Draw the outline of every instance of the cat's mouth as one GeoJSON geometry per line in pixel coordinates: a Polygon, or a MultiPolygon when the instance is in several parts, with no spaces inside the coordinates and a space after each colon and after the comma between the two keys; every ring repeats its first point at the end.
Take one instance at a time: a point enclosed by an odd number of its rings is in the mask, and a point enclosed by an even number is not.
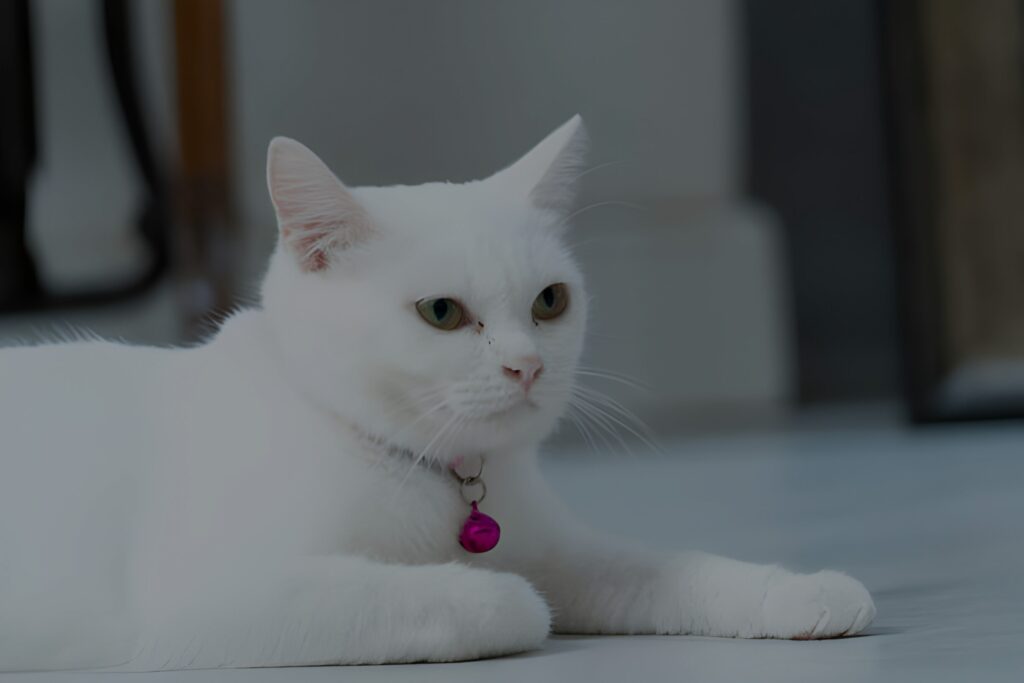
{"type": "Polygon", "coordinates": [[[481,421],[490,422],[509,419],[516,416],[521,413],[531,413],[539,410],[540,406],[528,397],[514,401],[482,417],[481,421]]]}
{"type": "Polygon", "coordinates": [[[457,416],[467,423],[492,424],[497,422],[511,420],[533,414],[541,410],[541,406],[530,395],[508,396],[503,400],[482,401],[478,400],[450,402],[437,411],[439,419],[449,419],[457,416]]]}

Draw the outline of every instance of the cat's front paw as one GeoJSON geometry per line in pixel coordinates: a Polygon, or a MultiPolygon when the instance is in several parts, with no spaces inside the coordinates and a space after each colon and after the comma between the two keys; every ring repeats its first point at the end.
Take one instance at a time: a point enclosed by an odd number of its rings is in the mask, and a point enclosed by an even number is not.
{"type": "Polygon", "coordinates": [[[872,622],[876,612],[872,597],[860,582],[844,574],[833,571],[823,571],[812,574],[792,574],[782,578],[769,589],[762,606],[763,637],[791,639],[818,639],[848,636],[860,632],[872,622]]]}
{"type": "Polygon", "coordinates": [[[445,575],[441,581],[424,582],[422,612],[413,619],[418,622],[414,638],[416,654],[389,658],[385,661],[461,661],[506,655],[540,648],[550,632],[551,613],[544,600],[527,580],[518,575],[471,568],[455,565],[446,565],[440,568],[445,575]]]}

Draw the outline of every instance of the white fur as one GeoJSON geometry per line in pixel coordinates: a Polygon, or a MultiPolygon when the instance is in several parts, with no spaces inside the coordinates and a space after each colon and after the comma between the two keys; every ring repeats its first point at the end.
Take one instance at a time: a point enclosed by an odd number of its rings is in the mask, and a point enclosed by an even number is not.
{"type": "Polygon", "coordinates": [[[268,176],[283,235],[265,279],[262,307],[236,313],[208,343],[192,349],[139,348],[93,340],[0,351],[0,670],[117,667],[136,669],[464,660],[539,648],[549,632],[698,634],[751,637],[824,637],[856,633],[871,621],[875,607],[861,583],[837,573],[802,575],[706,555],[637,551],[574,524],[537,472],[536,448],[563,413],[572,388],[587,315],[583,279],[560,237],[583,155],[582,125],[577,116],[515,165],[482,182],[348,190],[299,143],[277,138],[270,148],[268,176]],[[467,509],[452,481],[438,470],[375,447],[367,434],[442,464],[459,455],[485,454],[488,495],[482,507],[502,523],[503,539],[491,554],[468,555],[455,539],[467,509]],[[417,299],[456,296],[471,313],[473,324],[449,333],[428,326],[414,310],[417,299]],[[563,318],[535,325],[530,314],[532,300],[555,281],[568,284],[571,299],[563,318]],[[502,367],[536,355],[546,366],[528,395],[502,372],[502,367]]]}

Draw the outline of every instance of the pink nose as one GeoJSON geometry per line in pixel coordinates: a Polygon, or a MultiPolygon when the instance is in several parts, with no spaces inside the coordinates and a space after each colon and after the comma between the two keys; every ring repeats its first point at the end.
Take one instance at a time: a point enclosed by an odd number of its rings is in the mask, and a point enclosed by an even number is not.
{"type": "Polygon", "coordinates": [[[524,390],[528,392],[533,384],[540,375],[544,368],[543,363],[538,356],[529,356],[517,359],[516,361],[502,367],[503,374],[510,379],[522,385],[524,390]]]}

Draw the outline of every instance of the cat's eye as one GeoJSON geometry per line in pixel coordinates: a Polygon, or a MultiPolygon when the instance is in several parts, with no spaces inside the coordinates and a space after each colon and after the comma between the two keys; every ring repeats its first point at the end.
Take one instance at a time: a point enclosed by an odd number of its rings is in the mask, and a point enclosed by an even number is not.
{"type": "Polygon", "coordinates": [[[452,331],[462,326],[466,318],[465,309],[457,302],[451,298],[441,297],[443,298],[424,299],[416,302],[416,308],[421,317],[429,324],[441,330],[452,331]]]}
{"type": "Polygon", "coordinates": [[[568,287],[562,283],[555,283],[543,289],[533,302],[532,309],[533,318],[537,321],[545,321],[555,319],[564,313],[568,304],[568,287]]]}

